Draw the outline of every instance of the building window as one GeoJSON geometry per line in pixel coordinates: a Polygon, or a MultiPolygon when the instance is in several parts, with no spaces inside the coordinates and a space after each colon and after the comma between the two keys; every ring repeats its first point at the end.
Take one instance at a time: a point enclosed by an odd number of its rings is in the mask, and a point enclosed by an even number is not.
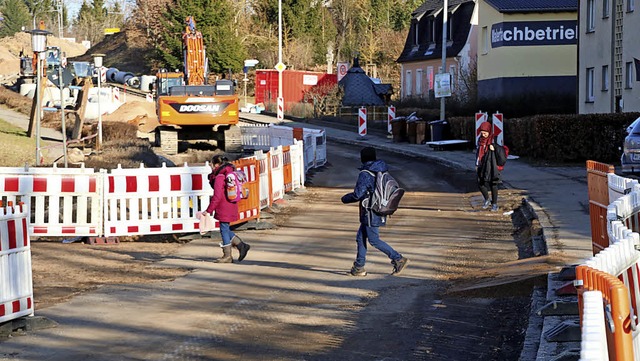
{"type": "Polygon", "coordinates": [[[418,96],[422,95],[423,91],[422,90],[422,86],[423,70],[421,69],[417,69],[416,72],[416,79],[415,84],[416,90],[415,92],[417,96],[418,96]]]}
{"type": "Polygon", "coordinates": [[[626,66],[626,67],[625,88],[630,89],[633,87],[633,64],[632,62],[628,62],[627,61],[626,66]]]}
{"type": "Polygon", "coordinates": [[[486,26],[482,27],[481,41],[481,44],[482,54],[487,54],[489,50],[489,33],[488,28],[489,27],[486,26]]]}
{"type": "Polygon", "coordinates": [[[405,96],[407,96],[408,97],[412,95],[412,74],[411,70],[407,70],[406,72],[405,79],[405,96]]]}
{"type": "Polygon", "coordinates": [[[419,45],[419,29],[418,25],[420,25],[416,22],[414,25],[414,45],[419,45]]]}
{"type": "Polygon", "coordinates": [[[604,91],[608,91],[609,89],[609,67],[608,65],[604,65],[603,67],[602,65],[602,86],[601,90],[604,91]]]}
{"type": "Polygon", "coordinates": [[[627,12],[633,12],[635,8],[635,0],[627,0],[627,12]]]}
{"type": "Polygon", "coordinates": [[[588,102],[593,102],[594,100],[594,68],[587,68],[586,71],[586,97],[585,101],[588,102]]]}
{"type": "Polygon", "coordinates": [[[587,3],[587,9],[586,20],[587,32],[591,32],[595,31],[595,0],[588,0],[587,3]]]}
{"type": "Polygon", "coordinates": [[[435,43],[435,35],[436,33],[435,20],[433,17],[429,17],[428,20],[428,30],[427,28],[428,34],[428,42],[431,43],[435,43]]]}
{"type": "Polygon", "coordinates": [[[608,0],[603,0],[603,13],[602,17],[604,18],[608,18],[610,15],[610,1],[608,0]]]}
{"type": "Polygon", "coordinates": [[[454,30],[453,23],[453,19],[452,14],[450,14],[448,15],[447,26],[447,40],[453,40],[453,34],[454,30]]]}

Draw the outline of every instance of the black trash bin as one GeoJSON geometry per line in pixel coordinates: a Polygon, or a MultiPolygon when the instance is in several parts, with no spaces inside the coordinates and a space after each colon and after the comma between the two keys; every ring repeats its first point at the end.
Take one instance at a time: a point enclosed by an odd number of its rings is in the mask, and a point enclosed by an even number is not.
{"type": "Polygon", "coordinates": [[[431,137],[431,141],[439,141],[444,140],[446,132],[446,128],[449,124],[444,120],[435,120],[437,121],[433,121],[429,122],[431,137]]]}

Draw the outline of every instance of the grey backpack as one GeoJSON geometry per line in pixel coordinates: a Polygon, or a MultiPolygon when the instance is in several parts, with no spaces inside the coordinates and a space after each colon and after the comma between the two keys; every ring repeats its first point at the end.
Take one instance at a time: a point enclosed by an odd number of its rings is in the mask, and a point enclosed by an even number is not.
{"type": "Polygon", "coordinates": [[[367,170],[362,170],[374,176],[375,180],[374,191],[368,198],[363,201],[363,206],[368,209],[381,216],[388,216],[393,214],[398,208],[400,201],[406,191],[399,186],[398,182],[387,172],[374,172],[367,170]]]}

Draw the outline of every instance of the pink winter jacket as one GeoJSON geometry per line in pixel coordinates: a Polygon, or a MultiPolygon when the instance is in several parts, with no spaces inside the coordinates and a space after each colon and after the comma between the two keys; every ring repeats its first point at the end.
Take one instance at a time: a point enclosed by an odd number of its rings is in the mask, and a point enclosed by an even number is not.
{"type": "Polygon", "coordinates": [[[220,169],[214,169],[213,173],[209,175],[209,181],[214,191],[213,195],[211,197],[210,202],[206,210],[206,212],[213,215],[213,217],[221,222],[233,222],[239,220],[238,209],[238,204],[236,203],[229,202],[225,193],[225,179],[227,174],[232,173],[235,167],[231,164],[227,163],[220,166],[220,169]]]}

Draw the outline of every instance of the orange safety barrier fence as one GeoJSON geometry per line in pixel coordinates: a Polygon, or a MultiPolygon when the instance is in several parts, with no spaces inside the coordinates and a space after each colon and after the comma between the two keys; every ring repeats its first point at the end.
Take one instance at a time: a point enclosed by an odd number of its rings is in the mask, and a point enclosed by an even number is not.
{"type": "Polygon", "coordinates": [[[289,192],[293,190],[292,169],[291,159],[290,146],[283,146],[283,163],[284,185],[284,191],[285,193],[289,192]]]}
{"type": "Polygon", "coordinates": [[[249,197],[245,199],[241,199],[238,204],[240,219],[232,224],[235,224],[247,221],[253,219],[259,219],[260,213],[259,170],[258,160],[252,158],[244,158],[231,162],[235,167],[244,171],[248,179],[245,185],[249,190],[249,197]]]}
{"type": "Polygon", "coordinates": [[[609,360],[622,361],[634,361],[631,312],[629,300],[629,291],[622,281],[614,276],[585,265],[581,265],[576,268],[576,287],[578,290],[578,299],[580,314],[580,320],[582,324],[584,302],[583,295],[585,291],[592,291],[596,290],[602,292],[605,310],[607,341],[609,352],[609,360]]]}
{"type": "Polygon", "coordinates": [[[607,220],[606,218],[607,208],[609,204],[608,173],[614,173],[614,166],[590,160],[586,162],[587,174],[589,207],[592,241],[592,251],[594,256],[609,245],[609,240],[607,232],[607,220]]]}

